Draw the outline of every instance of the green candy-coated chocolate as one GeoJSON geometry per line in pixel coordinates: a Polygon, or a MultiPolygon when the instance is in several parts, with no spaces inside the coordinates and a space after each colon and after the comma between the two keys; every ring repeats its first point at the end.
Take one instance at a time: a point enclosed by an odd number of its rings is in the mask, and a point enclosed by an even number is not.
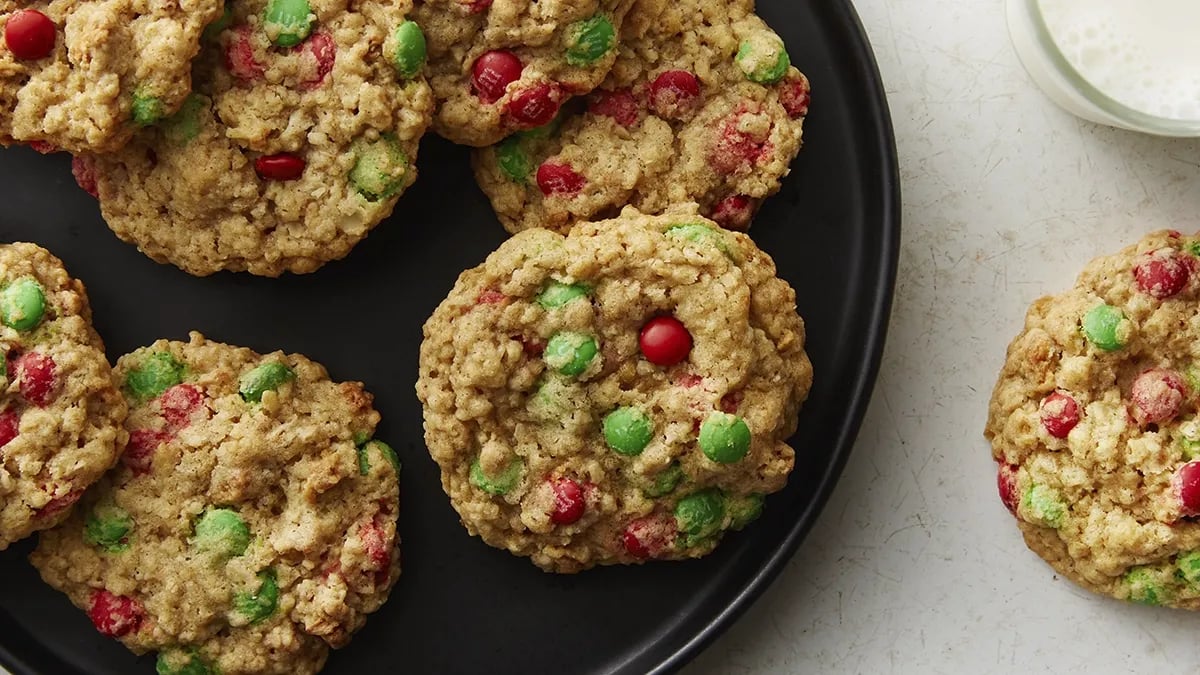
{"type": "Polygon", "coordinates": [[[1200,587],[1200,549],[1179,555],[1176,561],[1177,569],[1176,576],[1192,587],[1200,587]]]}
{"type": "Polygon", "coordinates": [[[275,569],[271,568],[257,574],[259,586],[254,593],[240,592],[235,595],[233,603],[235,612],[250,624],[258,623],[272,615],[277,610],[279,591],[275,569]]]}
{"type": "Polygon", "coordinates": [[[585,284],[565,284],[556,280],[551,280],[537,296],[537,303],[546,309],[553,309],[561,307],[577,299],[587,297],[590,290],[585,284]]]}
{"type": "Polygon", "coordinates": [[[546,346],[543,354],[543,358],[548,366],[563,375],[570,376],[577,376],[584,373],[597,355],[599,350],[597,343],[593,337],[584,333],[572,332],[560,332],[551,337],[546,346]]]}
{"type": "Polygon", "coordinates": [[[202,39],[208,41],[215,41],[221,32],[228,28],[232,24],[233,18],[233,8],[228,0],[224,6],[222,15],[205,27],[202,33],[202,39]]]}
{"type": "Polygon", "coordinates": [[[197,549],[225,557],[234,557],[244,554],[250,542],[250,531],[243,518],[235,510],[224,508],[206,510],[195,526],[193,542],[197,549]]]}
{"type": "Polygon", "coordinates": [[[381,455],[393,468],[398,475],[401,468],[399,460],[393,448],[381,441],[375,440],[370,440],[358,448],[358,462],[360,475],[368,475],[371,466],[370,457],[371,452],[373,451],[381,455]]]}
{"type": "Polygon", "coordinates": [[[749,451],[751,439],[751,432],[744,420],[738,416],[722,412],[714,412],[709,415],[701,425],[699,436],[699,445],[706,457],[715,462],[726,464],[740,461],[749,451]]]}
{"type": "Polygon", "coordinates": [[[269,0],[263,16],[265,29],[274,44],[281,47],[293,47],[301,43],[310,34],[314,22],[310,5],[307,0],[269,0]]]}
{"type": "Polygon", "coordinates": [[[590,18],[576,22],[567,28],[566,35],[567,46],[566,58],[568,65],[581,66],[592,64],[613,49],[616,44],[616,33],[612,22],[604,15],[597,15],[590,18]]]}
{"type": "Polygon", "coordinates": [[[664,232],[668,237],[685,240],[699,244],[713,246],[723,253],[728,257],[732,257],[726,237],[717,229],[709,225],[697,223],[686,223],[671,226],[664,232]]]}
{"type": "Polygon", "coordinates": [[[6,326],[22,332],[30,331],[41,322],[45,313],[45,295],[42,287],[33,277],[22,277],[4,287],[0,292],[0,320],[6,326]]]}
{"type": "Polygon", "coordinates": [[[399,191],[408,173],[408,159],[394,135],[389,133],[372,142],[362,142],[357,145],[355,163],[349,174],[349,180],[359,194],[369,201],[374,202],[391,197],[399,191]]]}
{"type": "Polygon", "coordinates": [[[397,27],[392,37],[393,47],[391,58],[392,64],[401,78],[409,79],[414,77],[420,73],[425,63],[427,51],[425,35],[419,25],[414,21],[406,20],[397,27]]]}
{"type": "Polygon", "coordinates": [[[650,485],[644,488],[643,491],[646,496],[654,498],[664,496],[674,491],[684,478],[684,473],[681,466],[678,462],[674,462],[657,474],[650,485]]]}
{"type": "Polygon", "coordinates": [[[189,95],[176,113],[165,120],[162,126],[163,132],[167,139],[176,144],[183,145],[196,138],[200,130],[200,115],[208,103],[205,98],[193,93],[189,95]]]}
{"type": "Polygon", "coordinates": [[[96,506],[85,521],[84,532],[84,540],[88,543],[110,553],[115,553],[127,550],[129,546],[129,537],[135,525],[133,518],[123,509],[114,505],[96,506]]]}
{"type": "Polygon", "coordinates": [[[785,76],[790,65],[790,58],[782,42],[774,35],[763,35],[742,42],[735,58],[739,67],[749,80],[761,84],[774,84],[785,76]]]}
{"type": "Polygon", "coordinates": [[[731,499],[729,503],[728,508],[731,519],[729,529],[736,531],[742,529],[760,517],[764,508],[764,496],[760,494],[751,494],[744,497],[731,499]]]}
{"type": "Polygon", "coordinates": [[[1018,509],[1019,513],[1027,520],[1036,524],[1054,528],[1061,527],[1066,513],[1066,505],[1056,489],[1047,486],[1034,483],[1028,486],[1022,495],[1018,509]]]}
{"type": "Polygon", "coordinates": [[[1200,240],[1196,240],[1188,243],[1186,246],[1187,251],[1194,256],[1200,257],[1200,240]]]}
{"type": "Polygon", "coordinates": [[[607,414],[602,422],[602,429],[607,445],[613,450],[621,455],[632,456],[640,454],[650,442],[653,436],[653,424],[649,417],[636,407],[627,406],[618,408],[607,414]]]}
{"type": "Polygon", "coordinates": [[[523,461],[515,457],[506,468],[497,476],[490,477],[486,475],[478,459],[473,462],[470,468],[469,479],[472,485],[492,495],[504,495],[513,489],[521,479],[524,467],[523,461]]]}
{"type": "Polygon", "coordinates": [[[1170,590],[1155,571],[1146,567],[1135,567],[1125,575],[1124,580],[1129,589],[1129,600],[1142,604],[1155,606],[1160,605],[1170,599],[1170,590]]]}
{"type": "Polygon", "coordinates": [[[1098,348],[1104,351],[1115,351],[1124,347],[1128,336],[1123,334],[1127,332],[1126,318],[1118,308],[1106,304],[1102,304],[1094,307],[1085,314],[1082,321],[1082,326],[1085,337],[1098,348]]]}
{"type": "Polygon", "coordinates": [[[673,510],[680,535],[680,543],[686,547],[693,546],[720,532],[726,513],[726,499],[718,488],[709,488],[681,498],[673,510]]]}
{"type": "Polygon", "coordinates": [[[256,367],[242,376],[239,383],[239,393],[246,402],[260,402],[264,392],[275,390],[287,382],[295,378],[295,374],[291,368],[285,364],[278,362],[267,362],[256,367]]]}
{"type": "Polygon", "coordinates": [[[139,92],[134,92],[131,107],[131,117],[134,123],[140,126],[148,126],[156,123],[164,117],[166,111],[162,101],[155,96],[139,92]]]}
{"type": "Polygon", "coordinates": [[[156,352],[146,357],[139,366],[132,369],[126,374],[125,387],[126,391],[140,402],[156,397],[172,386],[179,384],[182,380],[184,366],[169,353],[165,352],[156,352]]]}
{"type": "Polygon", "coordinates": [[[1193,419],[1180,424],[1174,431],[1173,434],[1179,444],[1182,453],[1185,459],[1191,460],[1200,458],[1200,421],[1193,419]]]}
{"type": "Polygon", "coordinates": [[[515,134],[506,138],[495,146],[495,150],[498,166],[508,179],[517,183],[526,184],[533,169],[532,160],[523,147],[520,134],[515,134]]]}
{"type": "Polygon", "coordinates": [[[157,657],[155,668],[158,675],[219,675],[218,671],[194,650],[184,650],[175,649],[160,652],[157,657]]]}

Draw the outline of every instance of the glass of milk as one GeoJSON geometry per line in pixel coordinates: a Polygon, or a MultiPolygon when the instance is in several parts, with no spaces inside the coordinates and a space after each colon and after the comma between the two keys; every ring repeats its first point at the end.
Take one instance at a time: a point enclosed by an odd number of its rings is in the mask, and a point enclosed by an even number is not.
{"type": "Polygon", "coordinates": [[[1008,0],[1009,27],[1017,53],[1032,77],[1050,98],[1068,111],[1094,122],[1148,133],[1171,136],[1200,136],[1200,0],[1008,0]]]}

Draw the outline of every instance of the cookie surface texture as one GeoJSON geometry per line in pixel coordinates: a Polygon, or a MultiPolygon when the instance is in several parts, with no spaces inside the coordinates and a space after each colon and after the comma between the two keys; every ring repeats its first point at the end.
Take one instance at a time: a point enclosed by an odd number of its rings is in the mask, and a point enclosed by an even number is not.
{"type": "Polygon", "coordinates": [[[1024,331],[1013,340],[991,400],[986,432],[999,467],[998,483],[1002,500],[1014,514],[1028,546],[1064,576],[1097,593],[1148,604],[1200,610],[1200,432],[1200,239],[1160,230],[1118,253],[1089,262],[1071,291],[1037,300],[1027,313],[1024,331]]]}
{"type": "Polygon", "coordinates": [[[323,367],[302,356],[277,353],[262,356],[250,350],[207,341],[195,332],[188,343],[161,341],[122,357],[116,367],[130,405],[130,444],[117,466],[85,496],[70,519],[43,534],[31,560],[46,582],[64,593],[90,617],[99,632],[118,639],[136,653],[158,652],[158,673],[315,673],[322,667],[330,647],[341,647],[382,603],[400,574],[395,524],[398,509],[398,464],[390,447],[371,439],[379,416],[359,383],[332,383],[323,367]]]}
{"type": "Polygon", "coordinates": [[[130,0],[69,0],[22,2],[7,0],[0,2],[0,31],[5,39],[0,44],[0,143],[31,142],[41,149],[104,152],[119,149],[136,130],[174,112],[189,94],[191,62],[198,51],[201,31],[222,14],[222,0],[186,0],[157,3],[134,2],[130,0]]]}
{"type": "Polygon", "coordinates": [[[207,35],[195,76],[197,91],[174,116],[137,135],[125,149],[112,155],[78,158],[75,169],[81,185],[97,193],[105,220],[117,235],[157,261],[171,263],[196,276],[230,269],[268,276],[312,272],[326,262],[343,257],[391,212],[398,197],[415,179],[418,141],[428,124],[433,105],[428,86],[420,75],[420,29],[406,19],[408,0],[352,5],[342,0],[251,0],[231,3],[229,15],[207,35]]]}
{"type": "Polygon", "coordinates": [[[417,389],[424,406],[426,443],[442,472],[443,486],[469,532],[491,545],[527,557],[547,571],[574,572],[596,565],[698,557],[711,552],[726,531],[740,529],[761,513],[764,496],[783,488],[795,456],[785,440],[796,428],[798,411],[811,386],[812,368],[804,350],[804,323],[796,313],[794,290],[775,276],[774,263],[743,234],[724,231],[697,215],[693,204],[653,218],[629,208],[616,220],[580,225],[568,237],[540,228],[521,233],[506,242],[481,265],[462,274],[451,293],[425,324],[417,389]]]}
{"type": "Polygon", "coordinates": [[[61,261],[35,244],[0,244],[0,346],[4,351],[5,367],[0,394],[0,550],[37,530],[47,529],[67,517],[84,490],[113,465],[128,437],[122,426],[127,410],[104,352],[103,343],[91,325],[91,313],[84,285],[69,276],[61,261]]]}
{"type": "Polygon", "coordinates": [[[439,106],[433,124],[434,131],[453,142],[474,146],[488,145],[517,130],[538,127],[550,121],[569,97],[589,92],[601,82],[615,61],[621,24],[633,0],[571,0],[563,2],[539,2],[535,0],[425,0],[416,4],[415,19],[427,30],[429,54],[428,76],[439,106]]]}
{"type": "Polygon", "coordinates": [[[658,213],[675,203],[698,202],[704,215],[729,229],[747,230],[760,202],[778,190],[800,148],[809,99],[809,81],[791,63],[782,40],[754,13],[752,1],[723,2],[638,0],[626,19],[617,62],[601,87],[547,126],[514,134],[498,144],[473,152],[474,174],[505,228],[512,233],[535,226],[565,231],[577,222],[610,217],[628,203],[647,213],[658,213]]]}

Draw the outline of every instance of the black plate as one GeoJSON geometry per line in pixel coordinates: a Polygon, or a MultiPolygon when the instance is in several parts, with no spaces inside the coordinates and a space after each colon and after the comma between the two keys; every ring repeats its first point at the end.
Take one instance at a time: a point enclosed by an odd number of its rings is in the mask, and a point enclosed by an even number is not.
{"type": "MultiPolygon", "coordinates": [[[[850,4],[840,0],[762,0],[759,13],[783,35],[794,61],[813,81],[814,101],[802,151],[781,194],[764,205],[752,233],[798,291],[799,310],[806,319],[816,380],[795,438],[797,466],[785,491],[769,497],[764,518],[743,532],[730,535],[714,554],[700,561],[598,569],[574,576],[553,576],[465,534],[440,487],[437,470],[422,443],[420,407],[414,393],[421,325],[461,271],[479,263],[505,236],[469,175],[467,151],[430,137],[423,143],[420,180],[387,221],[348,257],[312,275],[272,280],[228,273],[200,280],[152,262],[108,233],[92,198],[74,185],[65,153],[42,158],[24,147],[0,151],[0,241],[31,240],[53,250],[88,287],[97,325],[112,358],[161,337],[182,338],[193,328],[214,339],[266,351],[281,349],[303,353],[325,364],[335,378],[364,380],[384,418],[378,437],[392,441],[402,458],[404,572],[387,605],[371,618],[349,648],[331,655],[326,673],[550,673],[667,671],[678,667],[727,627],[774,578],[817,517],[848,455],[874,382],[889,314],[899,237],[899,190],[890,120],[872,55],[850,4]]],[[[0,661],[16,673],[153,673],[152,657],[135,658],[118,643],[100,636],[66,598],[43,585],[24,558],[33,545],[28,539],[0,554],[0,661]]]]}

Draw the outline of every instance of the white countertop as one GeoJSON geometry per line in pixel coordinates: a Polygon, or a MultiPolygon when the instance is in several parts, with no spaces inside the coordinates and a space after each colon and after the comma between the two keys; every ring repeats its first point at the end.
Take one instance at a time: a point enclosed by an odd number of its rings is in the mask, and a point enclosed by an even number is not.
{"type": "Polygon", "coordinates": [[[1183,672],[1200,664],[1200,615],[1126,604],[1092,595],[1062,579],[1024,546],[1011,517],[998,500],[993,462],[982,432],[990,392],[1009,340],[1019,331],[1027,305],[1041,295],[1065,290],[1086,261],[1134,242],[1144,232],[1167,226],[1190,232],[1200,229],[1200,140],[1158,139],[1085,123],[1059,110],[1037,90],[1020,65],[1008,41],[1003,0],[855,0],[881,68],[895,126],[903,185],[903,239],[895,304],[882,369],[862,431],[839,485],[816,525],[782,575],[733,627],[684,671],[688,675],[757,673],[1006,672],[1183,672]]]}

